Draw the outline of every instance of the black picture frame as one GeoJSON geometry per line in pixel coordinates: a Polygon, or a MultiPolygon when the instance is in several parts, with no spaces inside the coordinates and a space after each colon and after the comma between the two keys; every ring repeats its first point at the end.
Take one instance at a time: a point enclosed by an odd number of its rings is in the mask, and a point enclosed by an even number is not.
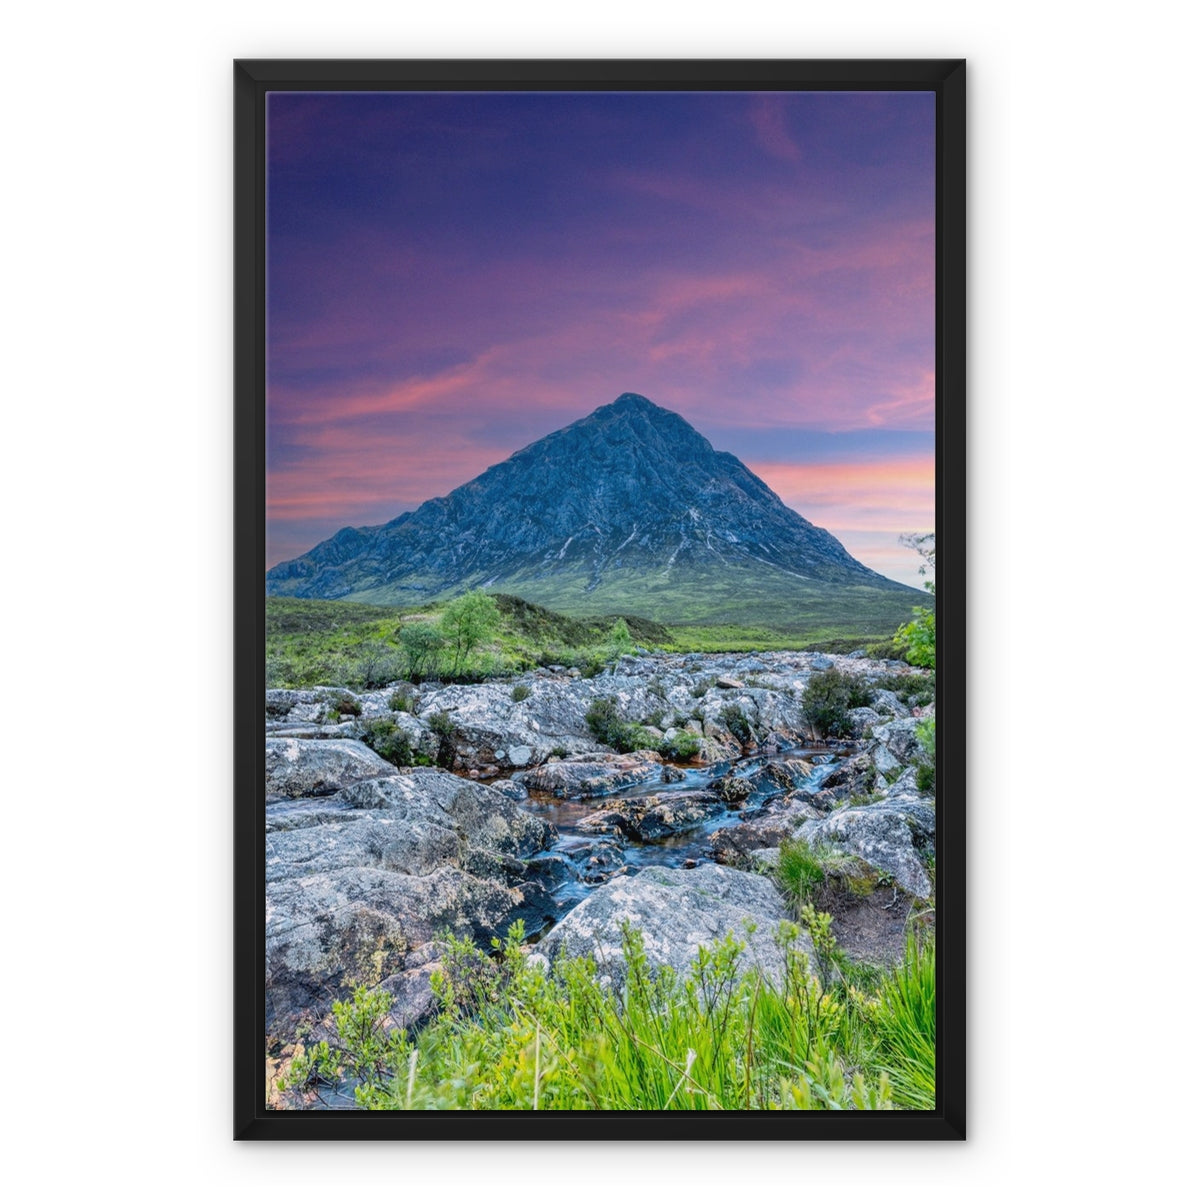
{"type": "Polygon", "coordinates": [[[959,1140],[965,1137],[966,1063],[966,681],[965,290],[966,152],[965,63],[961,60],[799,60],[789,61],[509,60],[244,60],[234,63],[235,264],[234,784],[234,1138],[248,1140],[377,1139],[866,1139],[959,1140]],[[937,902],[938,974],[937,1108],[929,1112],[691,1113],[640,1112],[470,1113],[281,1112],[267,1109],[263,1084],[265,803],[262,701],[265,685],[265,312],[265,100],[269,90],[414,90],[691,90],[695,91],[924,90],[935,92],[937,117],[936,478],[938,589],[937,902]]]}

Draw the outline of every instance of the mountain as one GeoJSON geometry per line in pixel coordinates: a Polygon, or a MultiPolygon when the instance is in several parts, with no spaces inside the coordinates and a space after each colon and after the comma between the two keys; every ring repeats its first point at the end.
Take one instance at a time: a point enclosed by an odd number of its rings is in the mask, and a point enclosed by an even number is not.
{"type": "Polygon", "coordinates": [[[885,578],[854,560],[836,539],[789,508],[733,455],[718,451],[684,419],[637,394],[627,393],[592,414],[535,442],[448,494],[380,526],[343,529],[307,553],[267,571],[267,593],[280,595],[414,606],[480,587],[513,593],[568,613],[587,615],[622,611],[673,622],[834,626],[860,625],[865,630],[892,629],[925,594],[885,578]]]}

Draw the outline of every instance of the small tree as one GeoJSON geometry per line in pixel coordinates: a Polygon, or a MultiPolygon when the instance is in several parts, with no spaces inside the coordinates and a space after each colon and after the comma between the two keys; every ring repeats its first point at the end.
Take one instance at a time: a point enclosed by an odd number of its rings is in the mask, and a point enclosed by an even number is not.
{"type": "Polygon", "coordinates": [[[634,644],[626,622],[624,618],[618,617],[614,623],[609,635],[607,649],[609,659],[614,660],[633,651],[634,644]]]}
{"type": "Polygon", "coordinates": [[[452,658],[451,675],[457,675],[471,653],[494,633],[499,624],[500,614],[493,596],[477,590],[465,594],[450,603],[442,614],[438,628],[450,650],[452,658]]]}
{"type": "Polygon", "coordinates": [[[429,623],[422,621],[408,623],[401,626],[397,635],[403,657],[406,677],[414,682],[418,682],[435,670],[438,657],[444,645],[443,636],[429,623]]]}

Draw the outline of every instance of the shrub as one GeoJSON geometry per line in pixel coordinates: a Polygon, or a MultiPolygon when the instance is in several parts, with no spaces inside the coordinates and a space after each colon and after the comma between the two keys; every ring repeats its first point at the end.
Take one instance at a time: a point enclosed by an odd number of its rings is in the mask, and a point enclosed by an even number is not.
{"type": "Polygon", "coordinates": [[[359,716],[362,712],[361,702],[355,697],[349,693],[341,693],[330,698],[329,711],[331,718],[342,715],[359,716]]]}
{"type": "Polygon", "coordinates": [[[586,679],[594,678],[602,673],[606,665],[603,658],[598,656],[593,656],[580,668],[582,677],[586,679]]]}
{"type": "Polygon", "coordinates": [[[904,675],[886,675],[876,680],[874,685],[877,689],[891,692],[911,707],[928,704],[935,698],[935,684],[933,674],[913,674],[904,675]]]}
{"type": "Polygon", "coordinates": [[[569,753],[567,749],[560,745],[556,745],[551,748],[549,756],[552,758],[565,758],[569,753]]]}
{"type": "Polygon", "coordinates": [[[390,711],[411,713],[415,711],[416,702],[413,696],[401,688],[395,688],[389,698],[389,707],[390,711]]]}
{"type": "Polygon", "coordinates": [[[664,739],[660,746],[660,752],[666,757],[674,761],[685,761],[694,758],[700,750],[701,740],[697,735],[686,731],[677,731],[673,737],[664,739]]]}
{"type": "Polygon", "coordinates": [[[531,688],[524,684],[518,684],[512,689],[511,698],[514,702],[520,702],[531,696],[531,688]]]}
{"type": "Polygon", "coordinates": [[[367,724],[363,739],[365,744],[381,757],[397,766],[404,767],[413,765],[414,759],[412,740],[408,733],[398,727],[393,718],[381,718],[367,724]]]}
{"type": "Polygon", "coordinates": [[[436,758],[436,765],[447,770],[452,769],[457,755],[455,740],[457,729],[445,711],[436,711],[429,716],[428,723],[431,730],[437,737],[438,743],[436,758]]]}
{"type": "Polygon", "coordinates": [[[624,720],[618,709],[616,700],[611,697],[602,697],[592,701],[585,718],[589,728],[596,740],[605,744],[622,753],[627,753],[635,750],[656,748],[659,744],[657,738],[641,726],[624,720]]]}
{"type": "Polygon", "coordinates": [[[731,704],[723,707],[720,716],[732,734],[744,745],[752,740],[753,735],[750,723],[743,711],[736,705],[731,704]]]}
{"type": "Polygon", "coordinates": [[[705,679],[693,685],[691,689],[691,694],[693,698],[698,699],[703,698],[709,690],[709,682],[705,679]]]}
{"type": "Polygon", "coordinates": [[[848,715],[850,709],[868,706],[870,702],[869,690],[859,677],[833,668],[813,674],[806,685],[802,701],[802,711],[818,737],[841,737],[853,734],[853,726],[848,715]]]}

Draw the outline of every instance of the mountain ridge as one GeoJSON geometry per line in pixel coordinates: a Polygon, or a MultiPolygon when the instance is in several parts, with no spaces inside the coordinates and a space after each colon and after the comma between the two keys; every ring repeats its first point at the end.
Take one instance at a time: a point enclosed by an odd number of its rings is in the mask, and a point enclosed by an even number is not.
{"type": "Polygon", "coordinates": [[[620,605],[655,619],[690,620],[703,613],[721,620],[740,615],[763,588],[778,602],[789,588],[804,592],[869,592],[904,598],[902,605],[884,604],[902,616],[920,593],[859,564],[833,536],[796,513],[733,455],[716,449],[681,416],[629,391],[611,403],[521,449],[459,487],[379,526],[344,528],[299,557],[272,567],[266,577],[268,594],[406,605],[424,604],[476,587],[499,588],[568,612],[593,613],[620,605]],[[629,608],[630,598],[643,600],[641,609],[629,608]]]}

